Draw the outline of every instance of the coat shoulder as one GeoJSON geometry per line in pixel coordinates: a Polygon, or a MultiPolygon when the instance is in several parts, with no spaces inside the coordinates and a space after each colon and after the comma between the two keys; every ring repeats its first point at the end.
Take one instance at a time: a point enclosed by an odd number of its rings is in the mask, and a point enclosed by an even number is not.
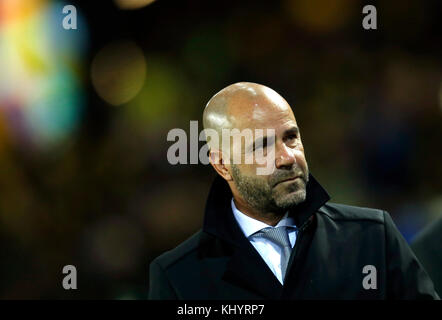
{"type": "Polygon", "coordinates": [[[201,242],[205,237],[203,232],[200,230],[194,234],[174,248],[170,250],[165,252],[156,258],[154,260],[152,263],[156,263],[160,265],[163,269],[167,269],[178,262],[193,254],[196,254],[197,250],[200,246],[201,242]]]}
{"type": "Polygon", "coordinates": [[[328,202],[317,211],[333,220],[365,220],[374,222],[384,224],[384,211],[379,209],[370,208],[354,206],[328,202]]]}

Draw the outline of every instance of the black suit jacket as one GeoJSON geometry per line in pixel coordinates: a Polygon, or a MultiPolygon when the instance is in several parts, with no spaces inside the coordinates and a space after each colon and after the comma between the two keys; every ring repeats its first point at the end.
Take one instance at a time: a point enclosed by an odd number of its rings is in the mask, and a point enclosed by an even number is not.
{"type": "Polygon", "coordinates": [[[282,286],[259,254],[243,234],[232,213],[231,204],[232,194],[226,182],[220,176],[215,179],[208,197],[203,228],[176,248],[163,254],[150,264],[149,299],[388,299],[437,299],[432,282],[402,236],[386,211],[329,203],[329,195],[310,174],[306,201],[292,209],[290,213],[294,218],[300,230],[290,258],[285,282],[282,286]],[[371,287],[363,286],[364,279],[369,275],[371,287]],[[370,272],[364,273],[364,266],[374,266],[370,272]]]}
{"type": "Polygon", "coordinates": [[[442,224],[442,217],[439,218],[419,233],[412,241],[411,246],[416,255],[423,265],[432,279],[436,290],[440,296],[442,293],[442,224]]]}

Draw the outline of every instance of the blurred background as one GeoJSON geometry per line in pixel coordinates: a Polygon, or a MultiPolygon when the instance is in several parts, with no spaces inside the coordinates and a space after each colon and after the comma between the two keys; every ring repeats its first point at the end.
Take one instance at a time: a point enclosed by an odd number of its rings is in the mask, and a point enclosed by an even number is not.
{"type": "Polygon", "coordinates": [[[274,89],[290,103],[300,126],[310,170],[331,195],[332,201],[387,210],[406,239],[411,242],[418,232],[442,216],[442,84],[440,1],[370,1],[377,9],[378,30],[364,30],[362,8],[369,2],[350,0],[217,1],[197,0],[188,1],[142,0],[89,1],[0,0],[0,298],[113,299],[141,299],[147,296],[149,263],[158,255],[175,246],[200,228],[208,191],[216,173],[207,165],[170,165],[167,160],[167,132],[173,128],[181,128],[188,132],[190,119],[201,121],[202,110],[212,95],[227,85],[240,81],[258,82],[274,89]],[[62,286],[62,267],[73,264],[78,270],[78,289],[66,291],[62,286]],[[64,29],[62,22],[66,15],[61,11],[65,5],[74,5],[77,10],[77,29],[64,29]]]}

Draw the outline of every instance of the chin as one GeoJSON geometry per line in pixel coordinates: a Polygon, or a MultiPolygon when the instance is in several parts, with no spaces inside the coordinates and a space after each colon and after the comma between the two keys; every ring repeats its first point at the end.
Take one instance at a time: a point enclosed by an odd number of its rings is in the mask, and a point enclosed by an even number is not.
{"type": "Polygon", "coordinates": [[[277,206],[281,208],[282,209],[288,209],[301,203],[305,201],[306,199],[306,190],[298,190],[285,195],[276,201],[277,206]]]}

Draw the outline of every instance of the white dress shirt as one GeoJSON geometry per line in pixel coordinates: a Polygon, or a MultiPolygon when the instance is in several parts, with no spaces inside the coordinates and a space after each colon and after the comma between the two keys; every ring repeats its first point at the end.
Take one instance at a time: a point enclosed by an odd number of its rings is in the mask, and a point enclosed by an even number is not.
{"type": "MultiPolygon", "coordinates": [[[[281,268],[281,256],[282,248],[278,245],[269,240],[262,237],[251,237],[252,234],[264,228],[273,227],[265,223],[250,217],[238,210],[235,205],[233,198],[232,197],[231,205],[234,216],[241,228],[244,234],[255,248],[282,285],[283,283],[281,268]]],[[[288,211],[275,227],[288,226],[296,227],[293,217],[288,217],[288,211]]],[[[296,241],[297,235],[296,229],[289,228],[288,233],[291,246],[293,247],[296,241]]]]}

